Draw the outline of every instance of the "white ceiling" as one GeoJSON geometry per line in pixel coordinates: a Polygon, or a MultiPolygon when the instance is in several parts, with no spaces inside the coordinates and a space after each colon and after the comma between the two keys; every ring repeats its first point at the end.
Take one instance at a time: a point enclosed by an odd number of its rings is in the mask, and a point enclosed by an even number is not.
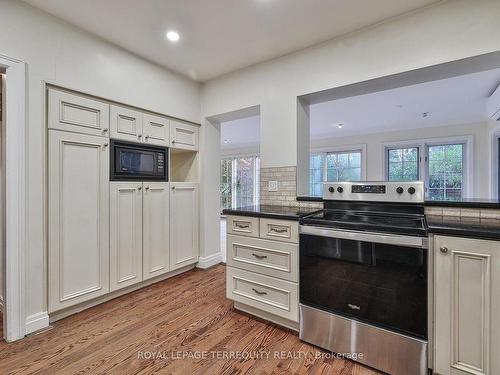
{"type": "Polygon", "coordinates": [[[205,81],[223,74],[304,48],[432,3],[438,0],[377,0],[375,5],[374,0],[138,0],[24,0],[26,2],[143,57],[196,80],[205,81]],[[176,44],[169,43],[165,38],[165,32],[172,29],[178,31],[182,39],[176,44]]]}
{"type": "Polygon", "coordinates": [[[251,147],[259,146],[260,142],[260,116],[253,116],[225,122],[221,122],[221,146],[222,150],[229,149],[251,147]]]}
{"type": "Polygon", "coordinates": [[[481,122],[487,119],[486,104],[487,99],[500,83],[500,68],[487,71],[440,80],[357,96],[350,97],[311,105],[310,112],[311,139],[319,139],[327,137],[339,137],[362,134],[437,126],[454,125],[481,122]],[[344,124],[342,129],[337,128],[338,123],[344,124]],[[427,117],[423,117],[424,112],[430,113],[427,117]]]}

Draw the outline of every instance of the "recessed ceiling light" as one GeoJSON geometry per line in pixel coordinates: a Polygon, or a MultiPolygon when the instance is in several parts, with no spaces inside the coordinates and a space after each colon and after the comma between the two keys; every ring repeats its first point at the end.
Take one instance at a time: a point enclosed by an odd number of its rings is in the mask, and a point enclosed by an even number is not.
{"type": "Polygon", "coordinates": [[[337,123],[337,128],[342,129],[344,126],[344,124],[340,123],[338,125],[337,123]]]}
{"type": "Polygon", "coordinates": [[[226,144],[230,142],[226,139],[223,141],[225,145],[226,144]]]}
{"type": "Polygon", "coordinates": [[[430,116],[430,112],[423,112],[422,115],[423,118],[426,118],[430,116]]]}
{"type": "Polygon", "coordinates": [[[179,34],[175,31],[168,31],[166,35],[167,39],[172,42],[177,42],[180,38],[179,34]]]}

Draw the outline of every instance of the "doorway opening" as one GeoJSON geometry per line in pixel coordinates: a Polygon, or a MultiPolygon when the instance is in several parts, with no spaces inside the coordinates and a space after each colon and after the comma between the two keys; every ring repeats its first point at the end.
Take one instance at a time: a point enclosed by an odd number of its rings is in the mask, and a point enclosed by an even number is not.
{"type": "Polygon", "coordinates": [[[218,122],[220,133],[220,160],[219,203],[220,225],[220,235],[222,262],[226,263],[226,218],[222,213],[223,209],[228,209],[248,206],[259,205],[260,196],[260,106],[255,106],[215,116],[212,120],[218,122]]]}

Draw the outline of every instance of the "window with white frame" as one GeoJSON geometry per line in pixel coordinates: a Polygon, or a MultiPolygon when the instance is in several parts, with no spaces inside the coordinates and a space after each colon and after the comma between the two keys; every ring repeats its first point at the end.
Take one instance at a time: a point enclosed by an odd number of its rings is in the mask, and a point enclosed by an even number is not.
{"type": "Polygon", "coordinates": [[[360,181],[362,176],[362,150],[345,150],[341,151],[321,152],[310,153],[310,196],[322,196],[323,192],[323,182],[330,182],[353,181],[360,181]]]}
{"type": "Polygon", "coordinates": [[[260,170],[260,158],[257,156],[243,156],[226,158],[221,160],[220,202],[221,209],[227,208],[248,206],[258,204],[259,200],[260,170]]]}
{"type": "Polygon", "coordinates": [[[458,141],[447,143],[436,140],[413,145],[406,145],[399,147],[386,147],[386,172],[388,181],[401,181],[424,180],[426,189],[426,199],[435,200],[459,200],[464,197],[464,193],[466,189],[466,167],[465,160],[467,141],[458,141]]]}

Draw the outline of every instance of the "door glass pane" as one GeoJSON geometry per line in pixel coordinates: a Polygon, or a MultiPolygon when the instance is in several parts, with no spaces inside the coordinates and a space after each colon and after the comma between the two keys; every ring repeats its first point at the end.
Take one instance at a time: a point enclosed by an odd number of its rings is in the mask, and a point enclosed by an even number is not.
{"type": "Polygon", "coordinates": [[[389,181],[414,181],[419,179],[418,163],[419,157],[417,147],[411,147],[407,148],[388,149],[388,177],[389,181]]]}
{"type": "Polygon", "coordinates": [[[428,198],[432,200],[460,200],[463,196],[463,166],[464,144],[450,144],[448,145],[438,145],[428,146],[428,155],[429,183],[428,198]]]}
{"type": "Polygon", "coordinates": [[[232,178],[232,159],[222,159],[221,162],[221,170],[220,193],[220,200],[221,209],[231,208],[232,196],[232,188],[231,184],[232,178]]]}
{"type": "Polygon", "coordinates": [[[324,154],[310,154],[310,179],[309,177],[310,184],[310,196],[322,196],[323,184],[324,159],[324,154]]]}

